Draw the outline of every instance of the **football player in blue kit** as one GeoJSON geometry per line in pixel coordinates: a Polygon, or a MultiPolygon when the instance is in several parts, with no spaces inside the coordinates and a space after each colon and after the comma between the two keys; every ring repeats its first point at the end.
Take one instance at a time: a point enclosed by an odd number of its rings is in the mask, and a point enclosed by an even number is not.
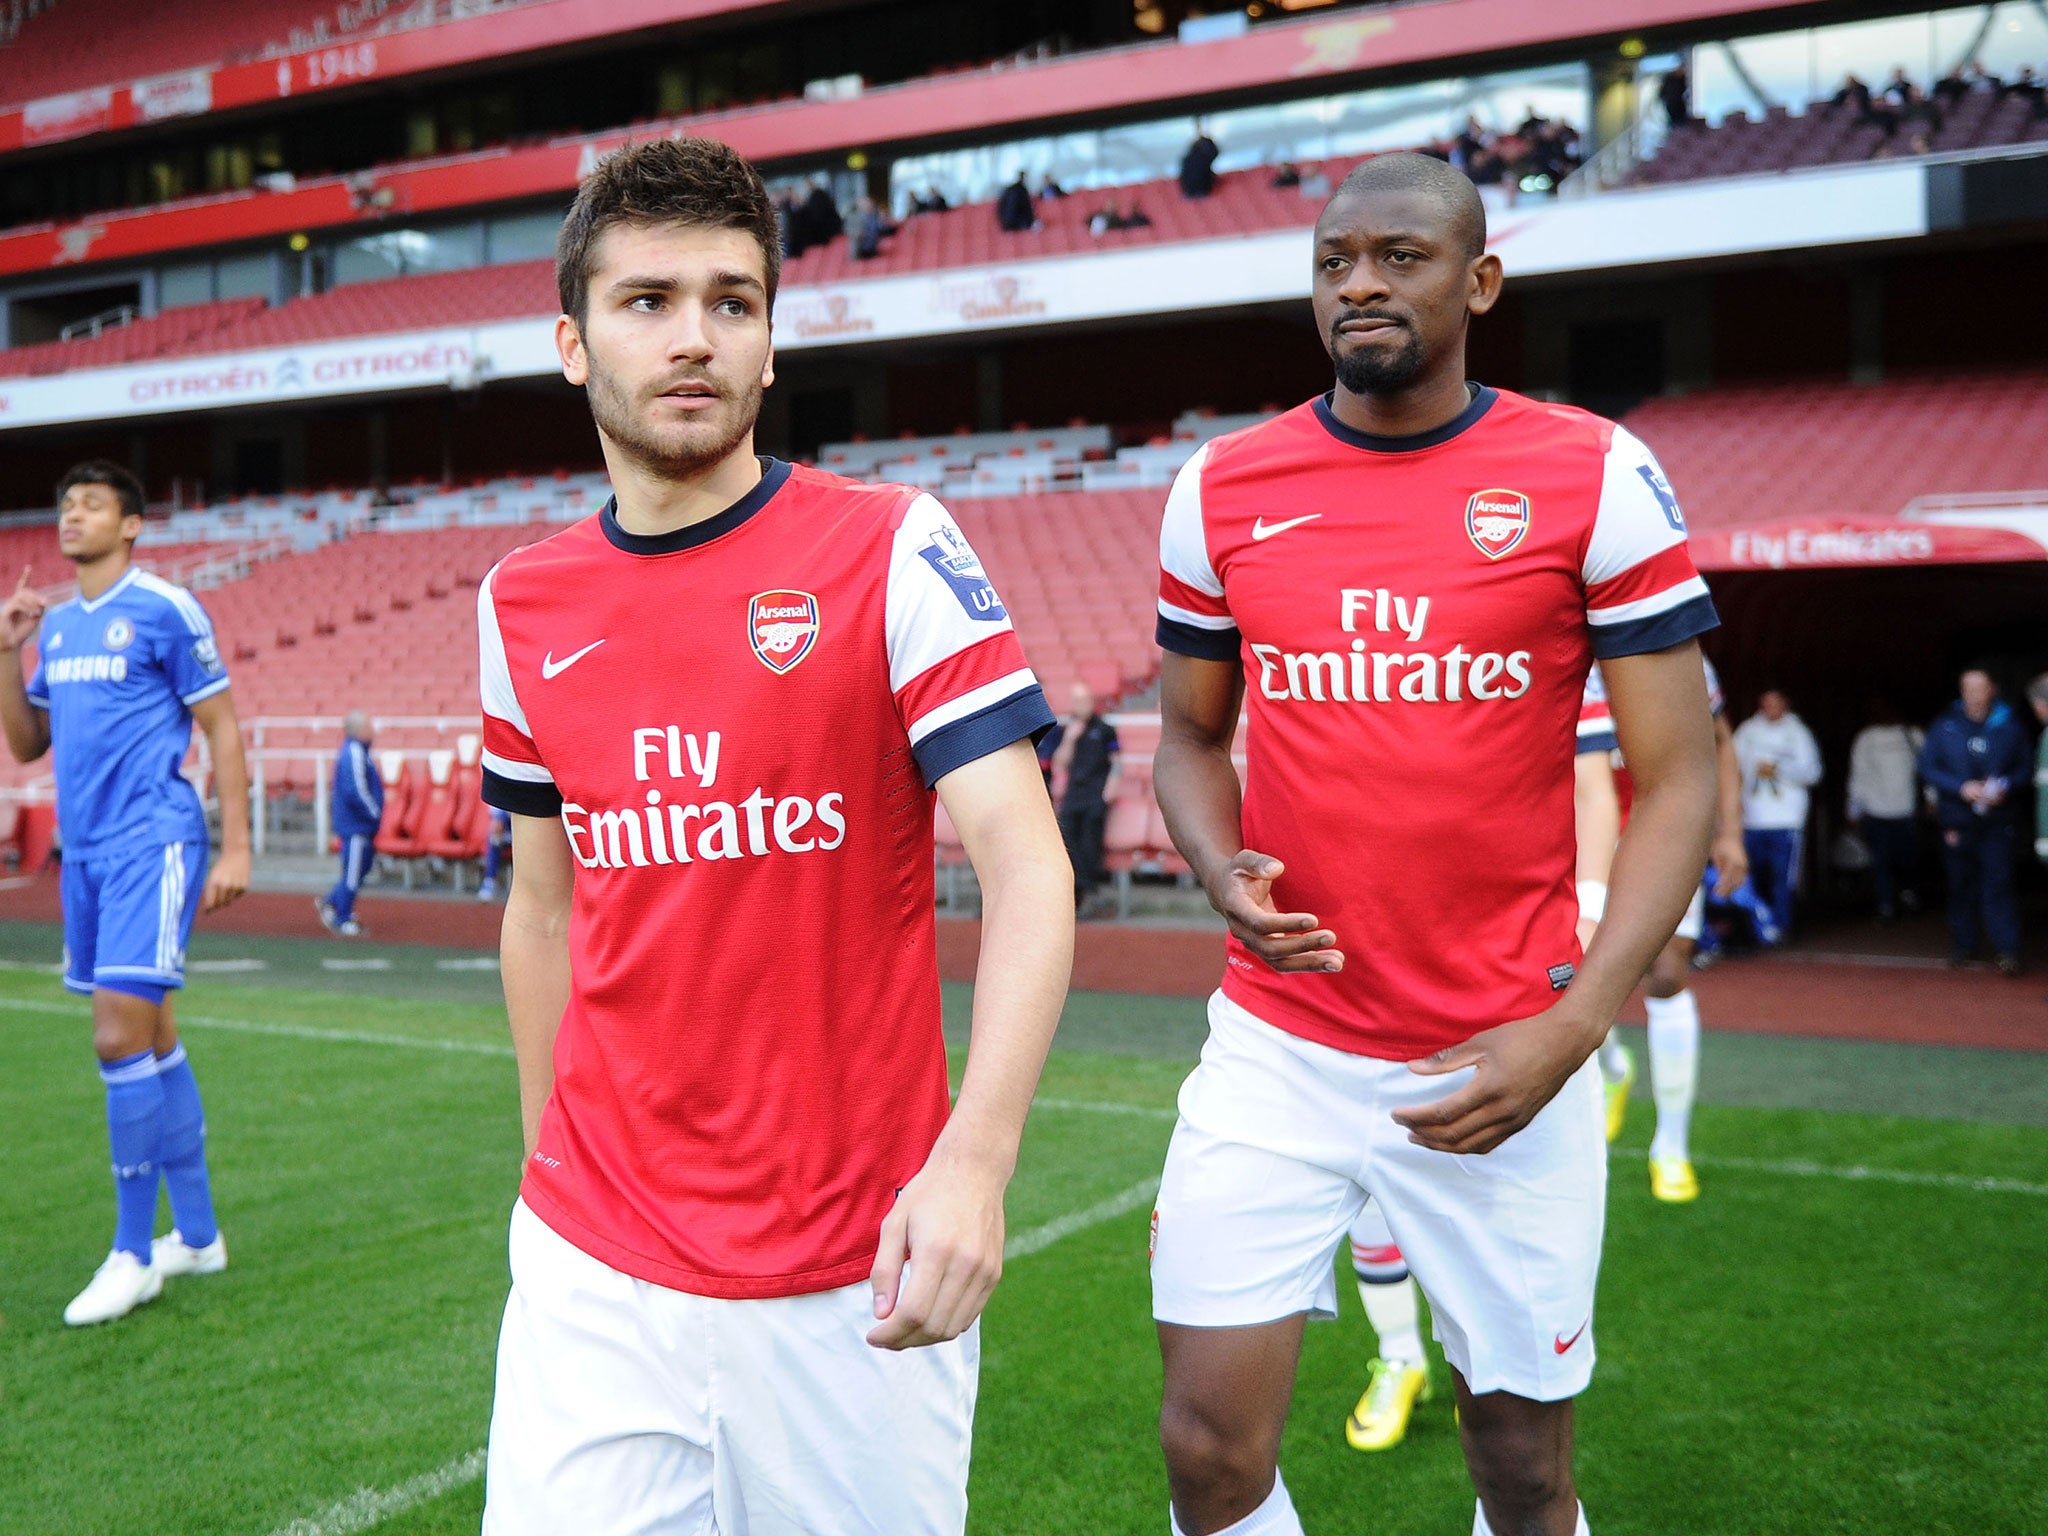
{"type": "Polygon", "coordinates": [[[143,526],[143,488],[127,470],[94,461],[73,468],[59,484],[59,550],[76,568],[79,593],[47,607],[25,572],[0,611],[0,651],[16,653],[35,638],[39,662],[25,684],[17,662],[0,665],[0,722],[16,759],[30,762],[52,748],[63,849],[64,985],[92,999],[93,1042],[105,1087],[117,1209],[114,1249],[63,1315],[70,1325],[112,1321],[159,1295],[166,1277],[218,1272],[228,1260],[210,1199],[201,1098],[168,1006],[168,992],[182,986],[187,943],[196,912],[224,907],[243,893],[249,878],[248,775],[227,677],[210,622],[194,595],[135,566],[130,558],[143,526]],[[195,721],[208,740],[222,814],[222,854],[208,872],[208,828],[199,795],[181,773],[195,721]],[[160,1178],[168,1188],[175,1230],[153,1241],[160,1178]]]}

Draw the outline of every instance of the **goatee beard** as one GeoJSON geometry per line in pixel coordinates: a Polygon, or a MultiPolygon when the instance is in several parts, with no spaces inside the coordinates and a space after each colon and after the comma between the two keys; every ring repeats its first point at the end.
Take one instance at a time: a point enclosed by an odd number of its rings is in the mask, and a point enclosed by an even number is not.
{"type": "Polygon", "coordinates": [[[1342,353],[1335,357],[1336,378],[1344,389],[1355,395],[1391,394],[1410,386],[1424,369],[1424,355],[1420,338],[1410,329],[1402,346],[1390,352],[1383,348],[1342,353]]]}
{"type": "Polygon", "coordinates": [[[593,418],[602,435],[644,471],[669,481],[696,477],[726,459],[748,439],[758,421],[763,391],[756,381],[727,418],[726,429],[715,438],[700,438],[684,446],[650,433],[633,412],[625,389],[586,352],[590,364],[586,393],[593,418]]]}

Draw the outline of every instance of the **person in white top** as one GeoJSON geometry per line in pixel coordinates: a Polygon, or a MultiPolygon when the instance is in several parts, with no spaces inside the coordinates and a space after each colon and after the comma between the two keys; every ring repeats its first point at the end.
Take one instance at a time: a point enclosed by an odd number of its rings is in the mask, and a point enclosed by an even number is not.
{"type": "Polygon", "coordinates": [[[1768,688],[1759,696],[1757,712],[1736,729],[1733,740],[1742,776],[1744,833],[1754,887],[1769,906],[1781,935],[1789,933],[1800,867],[1802,839],[1809,812],[1809,791],[1822,777],[1822,760],[1812,733],[1791,709],[1783,691],[1768,688]]]}
{"type": "Polygon", "coordinates": [[[1889,922],[1900,907],[1915,911],[1920,904],[1911,884],[1917,860],[1916,818],[1919,800],[1917,760],[1925,738],[1923,731],[1902,722],[1887,700],[1880,697],[1872,701],[1871,722],[1856,735],[1851,748],[1846,807],[1847,821],[1861,833],[1869,850],[1878,917],[1889,922]]]}

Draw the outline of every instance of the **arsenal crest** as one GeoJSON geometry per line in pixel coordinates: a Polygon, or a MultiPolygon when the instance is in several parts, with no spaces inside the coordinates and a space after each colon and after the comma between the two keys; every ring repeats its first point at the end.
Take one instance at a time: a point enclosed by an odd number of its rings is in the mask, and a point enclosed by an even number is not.
{"type": "Polygon", "coordinates": [[[1530,522],[1530,502],[1526,494],[1504,489],[1488,489],[1473,495],[1468,501],[1465,517],[1467,534],[1475,546],[1490,559],[1499,559],[1517,547],[1525,538],[1530,522]]]}
{"type": "Polygon", "coordinates": [[[757,594],[748,604],[748,640],[755,654],[773,673],[786,674],[807,656],[815,644],[820,630],[820,609],[817,597],[801,591],[781,590],[757,594]]]}

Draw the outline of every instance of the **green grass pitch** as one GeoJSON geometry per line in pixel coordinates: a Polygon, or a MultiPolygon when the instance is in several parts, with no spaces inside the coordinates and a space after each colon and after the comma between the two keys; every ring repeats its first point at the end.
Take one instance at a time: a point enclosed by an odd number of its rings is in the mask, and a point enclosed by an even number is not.
{"type": "MultiPolygon", "coordinates": [[[[226,1275],[171,1282],[163,1299],[112,1327],[67,1331],[58,1313],[104,1253],[111,1217],[102,1104],[80,1004],[35,969],[0,973],[0,1533],[439,1536],[476,1530],[483,1492],[466,1457],[483,1444],[518,1153],[512,1064],[489,970],[430,952],[211,939],[198,952],[240,964],[200,975],[178,1004],[208,1107],[217,1195],[235,1261],[226,1275]],[[360,968],[322,970],[339,953],[360,968]]],[[[1598,1319],[1599,1368],[1580,1408],[1579,1480],[1600,1535],[2048,1532],[2048,1058],[1709,1037],[1697,1140],[1705,1196],[1687,1209],[1654,1205],[1638,1157],[1617,1155],[1598,1319]]],[[[1165,1487],[1152,1426],[1159,1384],[1145,1266],[1147,1203],[1128,1192],[1158,1171],[1176,1089],[1201,1035],[1198,1003],[1077,994],[1034,1113],[1008,1209],[1013,1237],[1124,1196],[1124,1209],[1013,1261],[986,1318],[970,1529],[979,1536],[1164,1531],[1165,1487]]],[[[1349,1451],[1340,1424],[1362,1386],[1368,1339],[1348,1284],[1343,1320],[1310,1328],[1284,1462],[1310,1533],[1465,1533],[1472,1510],[1446,1396],[1421,1409],[1406,1445],[1375,1457],[1349,1451]]],[[[48,930],[0,932],[0,956],[48,960],[48,930]]],[[[1647,1139],[1649,1104],[1638,1103],[1624,1142],[1647,1139]]],[[[966,990],[947,996],[955,1031],[965,1019],[966,990]]]]}

